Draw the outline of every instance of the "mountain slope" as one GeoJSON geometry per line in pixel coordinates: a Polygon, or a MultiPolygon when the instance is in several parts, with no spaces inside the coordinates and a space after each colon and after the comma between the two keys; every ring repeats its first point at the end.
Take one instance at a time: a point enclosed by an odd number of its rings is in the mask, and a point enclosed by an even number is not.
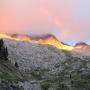
{"type": "Polygon", "coordinates": [[[33,81],[33,84],[38,85],[39,89],[35,89],[35,87],[36,86],[32,85],[34,89],[32,90],[90,90],[90,55],[88,56],[86,56],[82,54],[81,53],[79,57],[79,54],[78,53],[73,51],[70,52],[70,51],[61,50],[49,45],[43,45],[33,44],[29,42],[25,42],[15,41],[6,39],[4,40],[6,47],[7,45],[9,56],[9,60],[13,63],[17,62],[19,66],[19,69],[25,73],[26,73],[27,77],[27,78],[29,81],[33,81]],[[78,55],[73,54],[76,53],[78,54],[78,55]]]}
{"type": "Polygon", "coordinates": [[[39,67],[43,69],[44,68],[50,69],[49,68],[51,67],[47,67],[51,65],[52,67],[54,63],[55,64],[61,61],[64,61],[65,57],[66,58],[63,52],[58,49],[49,45],[45,45],[33,44],[29,42],[24,42],[9,40],[4,40],[7,47],[8,48],[9,58],[13,63],[18,62],[18,63],[20,67],[18,68],[23,69],[27,69],[34,70],[32,69],[37,68],[39,67]]]}

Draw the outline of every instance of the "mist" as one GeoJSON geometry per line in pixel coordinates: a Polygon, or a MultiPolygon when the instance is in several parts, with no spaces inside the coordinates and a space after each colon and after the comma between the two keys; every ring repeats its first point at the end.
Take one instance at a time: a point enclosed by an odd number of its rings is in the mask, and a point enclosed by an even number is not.
{"type": "Polygon", "coordinates": [[[53,34],[61,41],[68,42],[66,43],[73,44],[73,42],[76,42],[81,41],[90,42],[90,0],[0,0],[0,33],[17,33],[22,34],[37,35],[46,34],[48,33],[53,34]]]}

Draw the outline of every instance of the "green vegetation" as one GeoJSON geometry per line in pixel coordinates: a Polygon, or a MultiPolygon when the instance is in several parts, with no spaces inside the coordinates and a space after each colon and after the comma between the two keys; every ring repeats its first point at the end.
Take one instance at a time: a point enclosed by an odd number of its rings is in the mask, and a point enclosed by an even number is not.
{"type": "Polygon", "coordinates": [[[48,90],[50,88],[51,84],[52,83],[47,82],[45,82],[41,84],[41,88],[44,90],[48,90]]]}
{"type": "Polygon", "coordinates": [[[38,71],[34,71],[32,72],[31,73],[31,78],[37,80],[42,80],[42,74],[41,76],[42,73],[38,71]]]}

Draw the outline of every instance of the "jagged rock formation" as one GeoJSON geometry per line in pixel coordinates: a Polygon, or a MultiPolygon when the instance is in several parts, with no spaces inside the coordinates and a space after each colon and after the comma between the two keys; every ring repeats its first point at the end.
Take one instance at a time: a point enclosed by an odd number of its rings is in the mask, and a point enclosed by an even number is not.
{"type": "MultiPolygon", "coordinates": [[[[14,65],[16,61],[17,62],[20,70],[24,73],[26,74],[26,79],[33,82],[32,86],[33,90],[90,90],[90,55],[86,56],[82,54],[78,55],[73,54],[78,52],[61,50],[49,45],[45,45],[31,44],[33,43],[22,41],[24,42],[10,40],[6,39],[4,40],[6,47],[7,45],[8,51],[9,56],[8,57],[10,61],[11,61],[14,65]],[[37,86],[34,86],[35,85],[37,86]],[[37,87],[39,88],[36,88],[37,87]]],[[[29,90],[31,90],[30,88],[29,90]]]]}

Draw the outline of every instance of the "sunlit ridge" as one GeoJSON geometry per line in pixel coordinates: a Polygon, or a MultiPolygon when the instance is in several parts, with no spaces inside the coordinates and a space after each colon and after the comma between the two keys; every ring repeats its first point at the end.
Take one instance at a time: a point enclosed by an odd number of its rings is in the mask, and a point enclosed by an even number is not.
{"type": "Polygon", "coordinates": [[[46,44],[51,45],[59,49],[70,50],[71,50],[75,47],[67,45],[66,45],[57,40],[55,37],[51,36],[47,38],[43,38],[45,39],[41,38],[38,40],[33,40],[32,37],[28,36],[30,37],[22,35],[21,36],[17,35],[19,36],[12,36],[8,34],[0,34],[0,38],[5,39],[3,38],[10,39],[18,41],[33,41],[33,43],[42,44],[46,44]]]}

